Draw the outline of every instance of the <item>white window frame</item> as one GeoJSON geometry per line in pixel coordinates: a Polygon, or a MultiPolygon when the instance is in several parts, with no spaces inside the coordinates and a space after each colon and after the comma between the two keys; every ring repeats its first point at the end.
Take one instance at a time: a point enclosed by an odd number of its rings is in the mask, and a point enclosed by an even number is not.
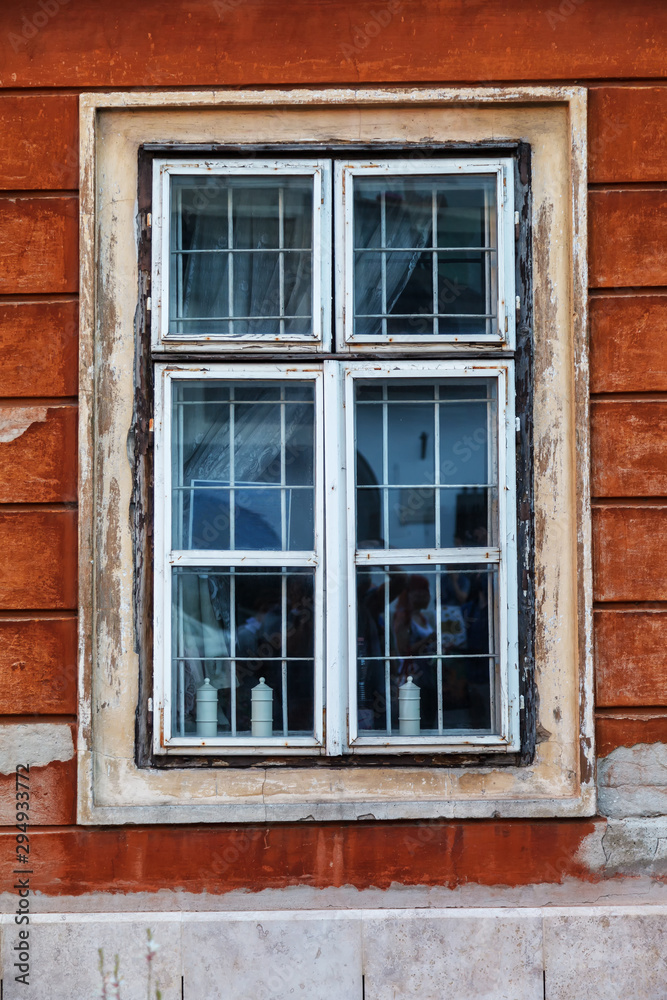
{"type": "Polygon", "coordinates": [[[514,751],[520,749],[518,673],[515,470],[514,451],[513,362],[416,361],[350,362],[344,359],[317,363],[265,364],[252,365],[216,363],[193,367],[155,364],[155,488],[154,700],[161,725],[154,728],[155,753],[218,752],[253,755],[325,753],[328,757],[344,754],[401,753],[427,750],[431,752],[514,751]],[[493,548],[356,550],[355,443],[354,383],[355,379],[427,378],[496,379],[497,387],[498,546],[493,548]],[[315,551],[172,550],[172,401],[175,382],[219,379],[239,381],[310,381],[314,384],[315,438],[314,463],[315,551]],[[447,734],[407,738],[357,734],[356,567],[370,565],[469,563],[498,566],[498,663],[494,733],[481,735],[447,734]],[[264,738],[220,735],[208,738],[181,735],[172,731],[173,684],[172,671],[172,571],[174,567],[227,568],[233,566],[314,567],[314,737],[276,735],[264,738]]]}
{"type": "Polygon", "coordinates": [[[347,710],[349,733],[343,731],[331,740],[330,753],[385,754],[424,751],[448,752],[495,751],[516,752],[520,747],[518,618],[517,605],[516,474],[515,462],[514,365],[512,361],[495,362],[433,361],[326,362],[329,420],[336,420],[338,448],[327,449],[327,524],[337,523],[337,531],[327,537],[327,579],[345,581],[345,588],[334,585],[332,614],[337,635],[348,634],[347,649],[342,639],[337,661],[348,665],[340,670],[337,689],[334,678],[328,687],[335,704],[342,704],[347,710]],[[476,548],[403,550],[397,549],[356,550],[355,430],[354,380],[404,378],[412,376],[421,379],[451,377],[466,379],[497,379],[498,546],[482,551],[476,548]],[[497,733],[485,735],[446,734],[402,739],[397,735],[358,736],[357,727],[356,569],[364,565],[477,563],[498,566],[499,659],[498,678],[497,733]]]}
{"type": "Polygon", "coordinates": [[[343,344],[351,351],[362,345],[372,345],[380,354],[391,349],[391,345],[400,345],[401,350],[423,353],[425,347],[461,345],[465,349],[475,344],[487,350],[494,347],[509,351],[515,348],[515,289],[514,260],[515,239],[514,230],[514,161],[510,158],[426,158],[421,159],[369,160],[336,160],[334,164],[335,203],[337,207],[335,226],[335,246],[340,249],[335,261],[337,293],[343,303],[341,324],[342,328],[341,349],[343,344]],[[492,334],[433,334],[367,335],[354,333],[354,177],[399,177],[433,175],[449,176],[492,174],[496,178],[497,302],[498,333],[492,334]]]}
{"type": "Polygon", "coordinates": [[[198,352],[217,353],[247,349],[264,351],[285,348],[329,351],[331,343],[331,324],[330,309],[324,307],[331,294],[331,159],[182,160],[155,158],[153,165],[153,245],[151,319],[152,349],[185,352],[196,347],[198,352]],[[172,176],[227,176],[231,174],[253,176],[309,176],[313,177],[312,282],[313,329],[311,334],[282,334],[273,332],[251,334],[213,333],[206,335],[169,332],[171,218],[170,191],[172,176]]]}
{"type": "Polygon", "coordinates": [[[323,372],[305,364],[264,364],[252,365],[215,363],[189,368],[159,362],[155,367],[155,475],[154,498],[155,571],[154,610],[154,689],[155,707],[163,725],[154,727],[154,748],[156,753],[211,752],[210,747],[233,754],[319,753],[323,743],[324,599],[323,535],[324,523],[323,497],[324,491],[323,372]],[[172,550],[172,493],[171,482],[173,433],[172,418],[173,385],[176,381],[217,380],[251,381],[310,381],[314,387],[315,434],[314,447],[314,551],[172,550]],[[177,567],[226,568],[243,566],[314,567],[314,703],[315,723],[313,736],[285,737],[281,735],[261,738],[244,736],[205,738],[172,733],[172,568],[177,567]]]}

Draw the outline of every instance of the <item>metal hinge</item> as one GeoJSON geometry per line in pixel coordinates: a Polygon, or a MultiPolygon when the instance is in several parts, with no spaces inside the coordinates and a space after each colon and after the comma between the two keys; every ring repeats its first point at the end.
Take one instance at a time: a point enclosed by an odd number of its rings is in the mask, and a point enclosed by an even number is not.
{"type": "Polygon", "coordinates": [[[520,214],[518,210],[514,212],[515,237],[515,241],[519,242],[518,241],[520,236],[520,214]]]}

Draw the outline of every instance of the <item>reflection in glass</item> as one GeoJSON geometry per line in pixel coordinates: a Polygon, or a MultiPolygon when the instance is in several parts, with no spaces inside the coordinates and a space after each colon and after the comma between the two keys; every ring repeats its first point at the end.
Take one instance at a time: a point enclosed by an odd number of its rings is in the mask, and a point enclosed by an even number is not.
{"type": "Polygon", "coordinates": [[[291,177],[174,175],[171,179],[171,217],[169,333],[186,335],[223,334],[234,336],[258,334],[312,334],[312,267],[313,177],[291,177]]]}
{"type": "Polygon", "coordinates": [[[174,381],[172,471],[172,544],[175,549],[252,550],[311,550],[314,545],[314,392],[312,383],[239,383],[208,380],[174,381]]]}
{"type": "Polygon", "coordinates": [[[273,692],[273,736],[312,735],[314,724],[314,571],[309,568],[175,568],[173,573],[172,656],[172,724],[175,735],[196,736],[196,692],[207,677],[218,693],[218,735],[249,736],[251,732],[251,693],[262,676],[273,692]]]}
{"type": "Polygon", "coordinates": [[[496,175],[479,175],[370,178],[354,178],[354,333],[359,336],[483,335],[497,333],[496,175]]]}
{"type": "Polygon", "coordinates": [[[361,549],[384,548],[393,549],[477,547],[497,544],[497,392],[495,379],[453,379],[421,380],[412,385],[408,380],[374,380],[357,384],[355,406],[356,440],[357,547],[361,549]]]}
{"type": "Polygon", "coordinates": [[[462,730],[488,734],[495,729],[496,666],[498,661],[497,634],[497,567],[481,564],[460,566],[449,565],[373,567],[357,570],[357,673],[358,727],[361,735],[398,736],[399,690],[410,675],[420,690],[421,735],[430,736],[462,730]]]}

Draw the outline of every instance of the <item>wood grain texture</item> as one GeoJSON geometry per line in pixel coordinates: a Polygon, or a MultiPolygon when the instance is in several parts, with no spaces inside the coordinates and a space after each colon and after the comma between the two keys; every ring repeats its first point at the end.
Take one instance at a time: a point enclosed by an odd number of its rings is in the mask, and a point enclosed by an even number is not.
{"type": "Polygon", "coordinates": [[[78,391],[78,302],[74,300],[47,302],[0,302],[0,397],[48,397],[75,396],[78,391]]]}
{"type": "Polygon", "coordinates": [[[0,95],[0,190],[21,190],[78,189],[78,101],[76,95],[0,95]]]}
{"type": "Polygon", "coordinates": [[[78,408],[72,404],[55,407],[35,406],[5,406],[0,407],[0,502],[64,502],[75,501],[77,497],[77,430],[78,408]]]}
{"type": "Polygon", "coordinates": [[[0,609],[74,609],[77,605],[77,520],[75,511],[66,509],[60,510],[5,511],[0,508],[0,609]]]}
{"type": "Polygon", "coordinates": [[[78,198],[74,196],[12,197],[0,197],[0,294],[40,294],[76,292],[78,287],[78,198]]]}
{"type": "MultiPolygon", "coordinates": [[[[509,886],[561,882],[564,877],[596,879],[577,853],[585,837],[599,828],[600,821],[585,819],[556,821],[391,823],[287,824],[248,826],[168,826],[33,832],[31,839],[39,864],[39,889],[47,895],[79,895],[95,891],[131,893],[179,887],[186,892],[220,894],[236,889],[259,890],[299,885],[323,888],[340,885],[387,888],[393,883],[454,887],[472,883],[509,886]]],[[[11,872],[15,830],[0,833],[0,876],[6,885],[11,872]]]]}
{"type": "Polygon", "coordinates": [[[667,186],[665,189],[594,191],[589,192],[589,282],[591,287],[646,287],[667,285],[667,257],[664,252],[667,241],[667,186]]]}
{"type": "MultiPolygon", "coordinates": [[[[34,829],[40,826],[68,826],[76,822],[76,756],[69,761],[54,761],[42,767],[30,767],[30,832],[31,842],[34,829]]],[[[0,824],[7,826],[15,822],[15,774],[0,775],[0,824]]]]}
{"type": "Polygon", "coordinates": [[[76,714],[77,628],[76,617],[44,619],[0,619],[0,715],[21,715],[34,713],[40,715],[76,714]]]}
{"type": "Polygon", "coordinates": [[[667,600],[667,559],[665,553],[667,542],[667,506],[619,506],[593,507],[593,558],[594,598],[599,601],[654,601],[667,600]]]}
{"type": "Polygon", "coordinates": [[[667,402],[627,400],[611,401],[593,401],[591,407],[591,439],[592,495],[600,497],[667,496],[667,402]]]}
{"type": "Polygon", "coordinates": [[[599,609],[594,612],[595,634],[595,659],[596,703],[602,707],[667,706],[667,611],[599,609]]]}
{"type": "Polygon", "coordinates": [[[667,296],[655,295],[621,296],[601,295],[590,298],[590,392],[630,392],[667,391],[667,296]]]}
{"type": "Polygon", "coordinates": [[[0,7],[0,36],[4,39],[0,84],[5,87],[112,86],[211,86],[424,81],[468,81],[662,77],[667,63],[667,10],[661,0],[610,6],[607,0],[578,0],[568,6],[550,0],[486,0],[482,6],[458,0],[358,0],[325,0],[305,5],[297,0],[141,0],[117,0],[111,5],[85,0],[64,4],[43,29],[35,31],[29,21],[40,8],[24,0],[6,0],[0,7]]]}
{"type": "Polygon", "coordinates": [[[588,116],[589,160],[589,182],[606,183],[641,182],[667,182],[667,88],[643,86],[639,87],[626,87],[590,88],[589,93],[588,116]]]}
{"type": "Polygon", "coordinates": [[[631,715],[620,717],[613,717],[606,715],[596,717],[596,750],[599,757],[604,757],[620,746],[631,747],[640,744],[667,743],[667,714],[662,715],[653,714],[649,715],[631,715]]]}

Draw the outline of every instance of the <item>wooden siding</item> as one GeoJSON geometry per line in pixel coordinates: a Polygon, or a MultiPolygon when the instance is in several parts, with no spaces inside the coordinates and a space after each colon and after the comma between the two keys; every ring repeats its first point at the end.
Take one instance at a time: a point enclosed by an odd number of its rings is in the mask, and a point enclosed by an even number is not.
{"type": "MultiPolygon", "coordinates": [[[[8,0],[0,6],[0,33],[5,41],[0,79],[0,144],[0,352],[0,418],[20,423],[32,409],[46,412],[19,435],[0,440],[0,715],[18,718],[73,717],[76,703],[76,514],[75,507],[78,277],[77,93],[84,88],[275,86],[338,84],[492,83],[506,81],[589,81],[592,484],[594,497],[597,730],[600,753],[639,742],[667,741],[667,434],[667,86],[667,6],[660,0],[624,4],[595,0],[568,4],[497,0],[476,6],[454,0],[363,0],[324,0],[308,5],[272,0],[192,2],[65,0],[34,34],[29,26],[39,6],[8,0]]],[[[488,884],[524,884],[588,876],[575,854],[595,825],[588,821],[433,824],[335,824],[233,829],[221,827],[97,830],[75,828],[75,762],[55,762],[36,771],[34,823],[69,828],[32,833],[40,860],[40,892],[73,894],[100,889],[126,891],[174,887],[211,892],[289,885],[488,884]]],[[[11,817],[4,813],[2,835],[12,840],[11,817]]]]}
{"type": "Polygon", "coordinates": [[[29,196],[13,197],[1,196],[0,201],[0,294],[28,293],[33,294],[76,292],[78,288],[78,199],[73,196],[55,196],[41,197],[29,196]]]}
{"type": "Polygon", "coordinates": [[[667,392],[667,296],[635,293],[622,296],[602,295],[593,297],[590,302],[590,387],[592,393],[649,392],[667,392]]]}
{"type": "Polygon", "coordinates": [[[4,96],[0,102],[0,190],[21,190],[78,189],[78,103],[76,95],[28,95],[4,96]]]}
{"type": "Polygon", "coordinates": [[[118,0],[111,4],[82,0],[64,5],[41,30],[33,31],[28,20],[27,37],[22,36],[22,15],[33,15],[32,7],[14,0],[0,6],[0,34],[6,41],[0,84],[14,88],[61,87],[178,87],[419,82],[424,81],[476,83],[522,80],[571,80],[663,77],[667,63],[667,9],[661,0],[609,5],[608,0],[589,0],[568,4],[546,0],[485,0],[483,5],[450,0],[360,0],[323,0],[305,5],[299,0],[211,0],[205,3],[182,0],[166,4],[161,0],[118,0]]]}
{"type": "Polygon", "coordinates": [[[0,619],[0,715],[76,715],[76,662],[77,650],[76,617],[64,617],[18,618],[0,619]]]}
{"type": "MultiPolygon", "coordinates": [[[[394,883],[456,887],[474,882],[484,885],[529,885],[536,882],[559,883],[566,877],[593,878],[577,855],[583,840],[597,828],[594,820],[571,821],[384,823],[328,824],[316,827],[311,824],[233,827],[189,826],[51,831],[32,830],[31,845],[39,861],[40,893],[74,895],[95,891],[132,892],[140,888],[150,892],[177,887],[185,891],[217,894],[251,887],[253,891],[299,885],[321,888],[346,885],[358,888],[387,888],[394,883]]],[[[0,876],[6,880],[11,874],[15,831],[0,831],[0,876]]]]}

